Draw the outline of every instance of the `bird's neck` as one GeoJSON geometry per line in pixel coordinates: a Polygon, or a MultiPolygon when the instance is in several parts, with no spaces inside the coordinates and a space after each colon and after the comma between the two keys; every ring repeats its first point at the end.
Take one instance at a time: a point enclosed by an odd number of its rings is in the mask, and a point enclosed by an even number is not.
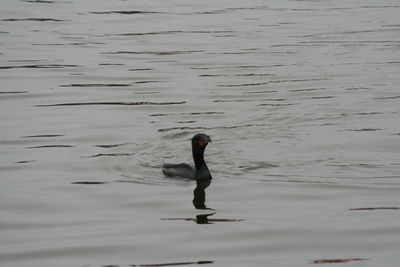
{"type": "Polygon", "coordinates": [[[193,157],[195,165],[196,173],[196,180],[208,180],[212,179],[212,177],[206,164],[204,160],[204,148],[200,148],[196,146],[193,146],[192,148],[193,153],[193,157]]]}
{"type": "Polygon", "coordinates": [[[199,148],[197,147],[193,147],[192,151],[193,155],[194,162],[196,170],[198,170],[202,168],[204,166],[206,166],[206,164],[204,160],[204,149],[199,148]]]}

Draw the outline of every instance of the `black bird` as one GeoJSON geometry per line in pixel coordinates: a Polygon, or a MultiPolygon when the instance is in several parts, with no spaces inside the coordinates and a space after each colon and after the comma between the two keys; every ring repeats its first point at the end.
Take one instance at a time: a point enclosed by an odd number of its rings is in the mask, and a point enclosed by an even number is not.
{"type": "Polygon", "coordinates": [[[206,164],[204,160],[204,151],[206,147],[211,140],[209,136],[205,134],[200,133],[195,135],[192,139],[192,151],[195,168],[194,168],[188,164],[184,163],[176,164],[163,164],[163,172],[166,176],[187,178],[195,180],[208,180],[213,179],[206,164]]]}

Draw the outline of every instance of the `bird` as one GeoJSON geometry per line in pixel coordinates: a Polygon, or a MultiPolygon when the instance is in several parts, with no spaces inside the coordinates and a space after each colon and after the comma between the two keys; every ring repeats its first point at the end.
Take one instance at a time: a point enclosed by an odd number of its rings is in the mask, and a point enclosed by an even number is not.
{"type": "Polygon", "coordinates": [[[211,138],[206,134],[200,133],[193,136],[191,143],[192,143],[192,152],[195,168],[190,165],[186,163],[174,164],[164,164],[162,167],[162,171],[166,176],[171,177],[176,177],[187,178],[193,180],[211,180],[212,178],[211,174],[208,168],[204,159],[204,152],[207,145],[211,142],[211,138]]]}

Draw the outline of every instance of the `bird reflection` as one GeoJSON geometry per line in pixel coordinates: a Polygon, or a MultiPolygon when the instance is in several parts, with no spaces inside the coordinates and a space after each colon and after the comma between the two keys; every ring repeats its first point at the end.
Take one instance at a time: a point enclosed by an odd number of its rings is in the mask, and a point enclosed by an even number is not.
{"type": "Polygon", "coordinates": [[[209,209],[210,211],[210,208],[207,208],[205,204],[206,196],[205,189],[210,185],[211,181],[211,179],[207,180],[197,180],[197,185],[193,193],[194,195],[193,204],[196,209],[209,209]]]}
{"type": "Polygon", "coordinates": [[[208,210],[208,212],[196,215],[196,218],[161,218],[161,220],[170,220],[168,221],[175,220],[190,221],[195,222],[198,224],[211,224],[217,222],[238,222],[243,220],[241,219],[224,219],[208,218],[216,213],[214,209],[207,207],[205,203],[206,199],[206,195],[205,190],[211,183],[211,179],[206,180],[197,180],[197,185],[193,192],[194,196],[193,201],[192,201],[195,208],[199,210],[208,210]]]}
{"type": "MultiPolygon", "coordinates": [[[[207,208],[205,203],[206,197],[205,189],[210,185],[211,181],[211,179],[207,180],[197,180],[197,185],[193,193],[194,195],[193,204],[196,209],[205,210],[212,210],[214,209],[208,208],[207,208]]],[[[208,216],[214,215],[216,213],[214,212],[210,212],[212,213],[200,214],[196,216],[196,220],[197,224],[207,224],[209,223],[208,218],[208,216]]]]}

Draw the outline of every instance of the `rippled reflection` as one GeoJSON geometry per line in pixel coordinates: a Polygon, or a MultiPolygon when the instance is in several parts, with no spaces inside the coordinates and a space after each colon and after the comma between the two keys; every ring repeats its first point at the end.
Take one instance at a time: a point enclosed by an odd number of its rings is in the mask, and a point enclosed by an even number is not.
{"type": "Polygon", "coordinates": [[[195,188],[193,192],[194,196],[192,203],[196,209],[203,210],[208,210],[208,212],[196,215],[196,218],[161,218],[161,220],[175,220],[192,221],[198,224],[211,224],[217,222],[236,222],[243,221],[243,219],[226,219],[208,218],[208,217],[216,214],[215,210],[211,208],[207,208],[205,203],[206,199],[206,194],[205,189],[208,188],[211,183],[211,179],[209,180],[198,180],[195,188]]]}
{"type": "Polygon", "coordinates": [[[207,208],[205,204],[206,196],[205,189],[211,184],[211,180],[199,180],[198,179],[196,188],[195,188],[193,193],[194,195],[193,204],[196,209],[207,209],[212,210],[211,208],[207,208]]]}
{"type": "MultiPolygon", "coordinates": [[[[198,179],[196,188],[195,188],[193,193],[194,197],[193,200],[193,204],[196,209],[207,210],[212,210],[214,209],[208,208],[207,209],[205,202],[206,198],[206,194],[205,189],[208,188],[211,183],[211,179],[209,180],[199,180],[198,179]]],[[[200,214],[196,215],[196,223],[199,224],[208,224],[209,222],[208,216],[214,215],[216,213],[214,212],[210,212],[212,213],[200,214]]]]}

